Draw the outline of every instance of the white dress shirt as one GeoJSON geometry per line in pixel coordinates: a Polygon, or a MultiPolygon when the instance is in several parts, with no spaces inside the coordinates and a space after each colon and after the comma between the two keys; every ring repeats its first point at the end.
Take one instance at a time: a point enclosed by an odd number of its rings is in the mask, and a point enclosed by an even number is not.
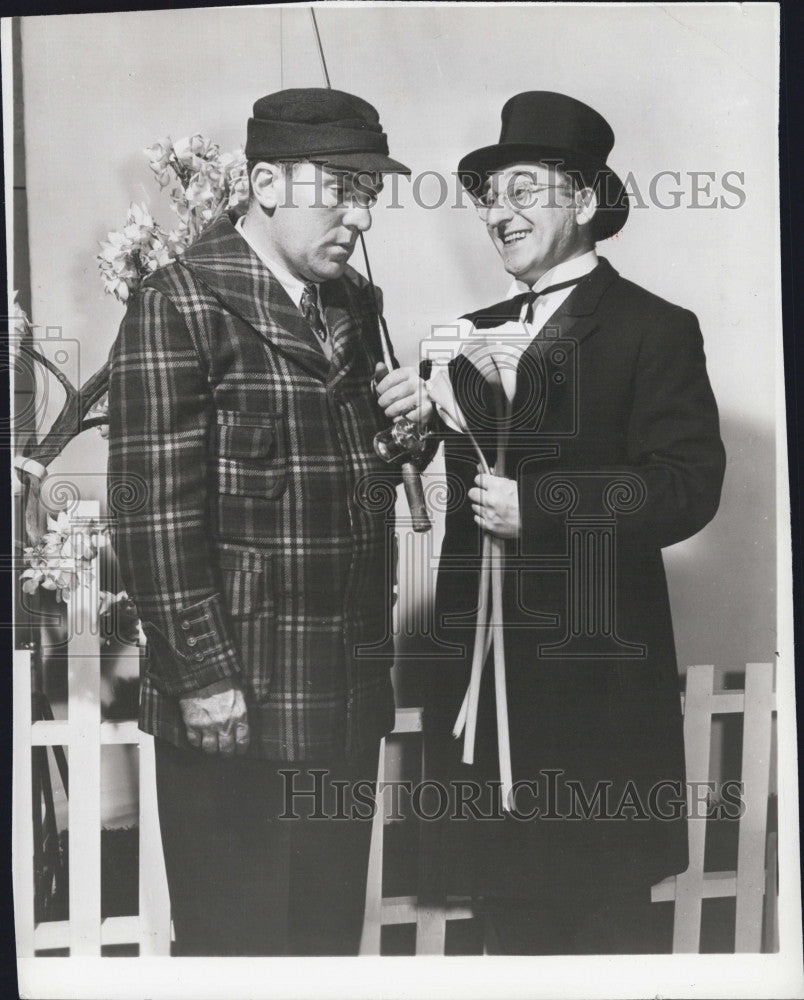
{"type": "MultiPolygon", "coordinates": [[[[538,336],[545,325],[574,290],[574,285],[539,296],[534,302],[531,322],[526,322],[528,303],[524,302],[517,323],[508,322],[489,330],[477,330],[469,320],[460,320],[448,327],[458,334],[454,354],[466,354],[483,371],[492,370],[492,364],[499,373],[502,385],[509,399],[513,399],[519,358],[534,337],[538,336]]],[[[531,290],[538,293],[541,289],[585,276],[597,267],[598,257],[593,249],[580,256],[560,263],[542,275],[532,287],[515,279],[508,291],[507,299],[531,290]]],[[[448,425],[459,432],[464,430],[464,420],[455,400],[446,366],[447,360],[442,357],[434,363],[431,377],[426,383],[426,387],[441,416],[448,425]]]]}
{"type": "MultiPolygon", "coordinates": [[[[243,238],[282,286],[295,306],[301,311],[301,299],[306,284],[294,275],[274,259],[265,254],[263,250],[252,241],[244,230],[244,224],[245,216],[241,216],[235,223],[235,227],[243,238]]],[[[328,336],[325,341],[315,338],[316,342],[321,348],[327,359],[331,359],[332,353],[331,337],[328,336]]],[[[326,328],[326,322],[319,298],[318,302],[320,319],[326,328]]]]}

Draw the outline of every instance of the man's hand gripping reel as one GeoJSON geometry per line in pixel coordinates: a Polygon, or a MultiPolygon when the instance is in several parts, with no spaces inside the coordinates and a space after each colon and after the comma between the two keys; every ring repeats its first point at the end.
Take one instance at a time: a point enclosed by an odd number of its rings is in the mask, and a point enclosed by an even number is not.
{"type": "MultiPolygon", "coordinates": [[[[420,533],[431,530],[431,524],[424,499],[421,476],[416,460],[424,453],[429,433],[421,431],[418,427],[404,416],[398,416],[390,428],[375,435],[373,444],[376,454],[388,463],[399,462],[401,466],[403,484],[412,519],[413,530],[420,533]]],[[[377,372],[376,381],[381,381],[393,365],[384,343],[385,372],[377,372]]],[[[381,326],[385,327],[384,320],[380,317],[381,326]]],[[[383,330],[387,339],[387,330],[383,330]]]]}

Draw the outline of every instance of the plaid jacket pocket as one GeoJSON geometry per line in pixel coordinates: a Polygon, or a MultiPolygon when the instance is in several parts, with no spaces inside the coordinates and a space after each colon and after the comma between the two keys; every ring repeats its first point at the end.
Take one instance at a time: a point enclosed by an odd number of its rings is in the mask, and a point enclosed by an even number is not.
{"type": "Polygon", "coordinates": [[[284,413],[246,413],[218,409],[216,433],[219,491],[225,494],[274,499],[283,493],[287,485],[287,431],[284,413]]]}
{"type": "Polygon", "coordinates": [[[261,553],[233,548],[220,548],[219,556],[224,596],[231,617],[233,641],[244,666],[245,674],[242,683],[247,700],[261,704],[268,698],[276,659],[276,607],[270,559],[261,553]]]}

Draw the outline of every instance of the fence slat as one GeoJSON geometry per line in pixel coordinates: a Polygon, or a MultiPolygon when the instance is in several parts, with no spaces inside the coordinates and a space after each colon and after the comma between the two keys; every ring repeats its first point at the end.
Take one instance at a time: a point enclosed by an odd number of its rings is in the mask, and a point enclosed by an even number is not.
{"type": "MultiPolygon", "coordinates": [[[[99,594],[96,558],[90,564],[82,583],[73,589],[68,600],[68,674],[69,764],[71,773],[79,777],[69,798],[69,868],[70,956],[96,956],[100,954],[101,940],[100,874],[101,870],[100,747],[100,656],[97,615],[99,594]]],[[[70,518],[75,529],[85,526],[89,519],[99,519],[98,501],[80,501],[70,518]]]]}
{"type": "Polygon", "coordinates": [[[366,887],[366,898],[359,954],[380,956],[382,916],[383,844],[387,797],[384,793],[382,784],[385,778],[386,739],[384,737],[380,743],[376,789],[376,809],[372,821],[372,828],[366,887]]]}
{"type": "Polygon", "coordinates": [[[742,765],[742,777],[745,812],[740,821],[738,845],[735,952],[759,952],[761,943],[762,911],[765,884],[765,862],[772,710],[773,706],[773,663],[749,663],[746,667],[742,765]]]}
{"type": "MultiPolygon", "coordinates": [[[[736,871],[730,871],[704,872],[702,882],[702,898],[706,899],[730,897],[734,898],[736,891],[736,871]]],[[[667,902],[676,900],[676,876],[671,876],[652,886],[651,895],[652,902],[667,902]]]]}
{"type": "MultiPolygon", "coordinates": [[[[118,916],[104,919],[101,924],[101,945],[120,945],[130,944],[136,942],[138,921],[136,916],[118,916]]],[[[69,947],[70,937],[69,921],[49,921],[40,923],[36,928],[35,935],[35,947],[37,951],[57,949],[63,949],[69,947]]]]}
{"type": "Polygon", "coordinates": [[[60,746],[69,744],[69,721],[60,719],[39,721],[33,723],[30,730],[30,742],[32,746],[60,746]]]}
{"type": "Polygon", "coordinates": [[[778,919],[778,891],[777,876],[778,854],[778,837],[777,832],[769,833],[765,862],[765,894],[763,914],[763,929],[762,952],[767,953],[775,953],[779,951],[778,919]]]}
{"type": "Polygon", "coordinates": [[[687,673],[684,719],[684,738],[687,768],[689,827],[689,868],[676,877],[674,925],[674,953],[698,953],[700,944],[701,910],[706,822],[702,819],[694,819],[696,806],[693,782],[707,782],[709,777],[710,751],[711,709],[714,669],[712,665],[689,666],[687,673]]]}
{"type": "Polygon", "coordinates": [[[138,726],[136,719],[116,721],[106,720],[101,723],[100,737],[102,745],[108,745],[117,744],[138,746],[140,742],[138,726]]]}
{"type": "Polygon", "coordinates": [[[34,950],[34,851],[32,817],[33,809],[31,725],[31,653],[15,649],[13,659],[14,670],[13,685],[13,741],[14,755],[12,805],[13,846],[12,853],[16,947],[18,957],[33,957],[34,950]]]}
{"type": "Polygon", "coordinates": [[[139,933],[140,955],[165,956],[170,954],[170,905],[157,808],[153,737],[139,733],[139,818],[140,827],[139,842],[139,933]]]}
{"type": "MultiPolygon", "coordinates": [[[[385,897],[382,901],[382,926],[417,923],[418,911],[418,896],[401,896],[397,897],[385,897]]],[[[446,919],[450,920],[471,919],[475,917],[471,897],[447,897],[445,908],[446,919]]]]}
{"type": "MultiPolygon", "coordinates": [[[[67,745],[69,741],[70,724],[68,720],[57,719],[53,720],[38,721],[33,723],[31,731],[31,741],[33,746],[67,745]]],[[[102,745],[120,744],[125,745],[139,745],[139,732],[136,720],[108,721],[101,722],[100,731],[100,741],[102,745]]]]}
{"type": "MultiPolygon", "coordinates": [[[[415,955],[444,955],[446,934],[446,888],[443,862],[442,839],[444,832],[444,822],[428,820],[422,816],[420,820],[418,891],[418,908],[416,928],[415,955]]],[[[422,739],[421,774],[423,782],[427,778],[426,761],[426,741],[422,739]]]]}

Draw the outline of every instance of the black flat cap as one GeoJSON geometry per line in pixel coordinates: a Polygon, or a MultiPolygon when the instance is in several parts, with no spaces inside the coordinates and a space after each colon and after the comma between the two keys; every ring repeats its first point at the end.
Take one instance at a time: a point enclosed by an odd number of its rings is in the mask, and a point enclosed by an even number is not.
{"type": "Polygon", "coordinates": [[[363,99],[341,91],[321,88],[298,88],[284,90],[262,97],[254,104],[253,117],[249,119],[245,152],[248,159],[284,160],[307,159],[343,170],[359,172],[411,174],[409,168],[388,156],[388,143],[375,108],[363,99]]]}

